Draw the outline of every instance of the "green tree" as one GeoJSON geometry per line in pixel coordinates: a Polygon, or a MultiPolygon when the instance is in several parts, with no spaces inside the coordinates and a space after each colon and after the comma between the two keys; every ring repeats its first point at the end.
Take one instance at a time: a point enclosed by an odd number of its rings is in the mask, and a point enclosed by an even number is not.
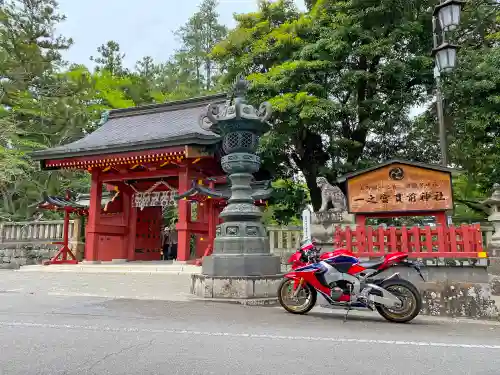
{"type": "Polygon", "coordinates": [[[460,50],[458,56],[458,65],[451,75],[444,76],[444,94],[446,99],[446,107],[453,126],[448,128],[450,139],[450,146],[449,150],[452,161],[469,174],[469,181],[480,189],[484,194],[488,194],[493,184],[500,181],[500,114],[500,42],[499,31],[500,7],[487,4],[482,7],[467,8],[466,16],[470,17],[470,13],[481,15],[481,22],[476,21],[481,31],[479,36],[475,33],[468,33],[461,41],[463,46],[460,50]]]}
{"type": "Polygon", "coordinates": [[[180,51],[189,60],[189,64],[193,67],[198,87],[209,91],[213,88],[215,77],[217,77],[218,71],[217,66],[210,54],[216,44],[222,40],[227,34],[227,28],[219,23],[219,15],[216,9],[218,5],[218,0],[203,0],[199,7],[198,11],[190,17],[186,24],[179,29],[176,33],[182,44],[180,51]]]}
{"type": "Polygon", "coordinates": [[[302,212],[309,202],[309,193],[305,184],[298,183],[290,179],[278,179],[272,183],[273,191],[264,215],[268,224],[288,225],[291,224],[297,225],[301,223],[302,217],[302,212]]]}
{"type": "Polygon", "coordinates": [[[30,203],[39,198],[38,181],[35,176],[37,172],[26,153],[43,144],[45,135],[55,130],[52,125],[45,121],[47,110],[42,108],[50,101],[56,89],[54,76],[64,65],[60,52],[69,48],[73,41],[54,34],[54,27],[65,18],[57,12],[57,2],[52,0],[6,0],[0,10],[0,121],[3,129],[0,143],[1,165],[2,173],[0,177],[0,193],[2,197],[0,204],[0,211],[3,217],[27,216],[30,203]]]}
{"type": "Polygon", "coordinates": [[[309,2],[310,9],[305,13],[298,12],[292,0],[282,0],[275,2],[261,1],[259,12],[235,16],[238,25],[223,42],[214,48],[213,54],[219,62],[227,68],[226,80],[231,80],[240,73],[246,75],[252,83],[250,99],[256,102],[268,100],[272,103],[275,113],[272,130],[269,137],[277,137],[270,144],[279,146],[282,154],[279,160],[303,174],[311,193],[312,204],[317,209],[320,204],[320,192],[316,185],[316,178],[322,174],[333,180],[340,174],[375,163],[386,158],[405,155],[408,131],[412,125],[407,116],[411,107],[428,99],[427,90],[432,83],[432,59],[428,56],[431,49],[431,18],[427,9],[433,2],[425,0],[415,0],[405,4],[392,0],[376,0],[368,2],[359,0],[340,1],[322,0],[309,2]]]}
{"type": "Polygon", "coordinates": [[[96,57],[92,56],[91,55],[90,60],[96,63],[96,70],[105,70],[109,72],[114,76],[118,76],[125,75],[127,72],[123,65],[123,59],[125,56],[125,54],[121,52],[120,47],[118,43],[112,40],[111,40],[97,48],[97,51],[100,55],[96,57]]]}
{"type": "MultiPolygon", "coordinates": [[[[500,180],[500,170],[498,166],[500,162],[500,77],[498,73],[500,65],[500,8],[489,1],[475,0],[466,3],[462,13],[461,25],[449,38],[461,46],[457,56],[459,65],[450,73],[440,75],[443,84],[444,102],[449,146],[448,150],[451,163],[456,168],[462,170],[462,176],[455,178],[454,191],[456,205],[455,214],[457,220],[485,218],[488,210],[478,202],[490,195],[492,185],[500,180]]],[[[415,119],[412,130],[412,135],[436,160],[439,149],[437,137],[435,102],[427,112],[415,119]]]]}

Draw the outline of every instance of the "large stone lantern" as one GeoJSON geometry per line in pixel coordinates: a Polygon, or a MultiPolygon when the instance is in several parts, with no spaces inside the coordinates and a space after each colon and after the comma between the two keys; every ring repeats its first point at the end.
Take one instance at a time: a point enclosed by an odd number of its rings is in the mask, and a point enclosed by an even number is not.
{"type": "Polygon", "coordinates": [[[500,254],[500,184],[494,184],[492,193],[491,197],[483,201],[482,203],[490,208],[490,214],[488,219],[492,224],[494,228],[494,232],[488,244],[487,244],[489,256],[497,258],[500,254]]]}
{"type": "MultiPolygon", "coordinates": [[[[262,214],[259,208],[254,205],[253,192],[251,185],[254,173],[259,170],[261,162],[256,152],[260,136],[269,130],[268,120],[271,115],[271,107],[269,103],[262,103],[258,109],[247,103],[245,97],[247,82],[240,79],[235,86],[233,97],[223,105],[210,104],[202,117],[201,127],[222,136],[222,148],[226,155],[222,157],[221,164],[231,183],[231,196],[220,216],[223,221],[217,228],[213,254],[203,259],[202,278],[204,283],[210,283],[206,277],[226,278],[227,283],[234,284],[233,278],[238,278],[240,284],[246,278],[244,283],[246,288],[260,278],[276,278],[280,271],[280,257],[271,255],[266,229],[262,223],[262,214]]],[[[228,285],[225,285],[227,294],[238,294],[238,297],[259,297],[251,293],[230,292],[228,285]]],[[[228,297],[216,291],[217,287],[214,283],[212,297],[228,297]]],[[[197,275],[193,279],[200,279],[197,275]]]]}

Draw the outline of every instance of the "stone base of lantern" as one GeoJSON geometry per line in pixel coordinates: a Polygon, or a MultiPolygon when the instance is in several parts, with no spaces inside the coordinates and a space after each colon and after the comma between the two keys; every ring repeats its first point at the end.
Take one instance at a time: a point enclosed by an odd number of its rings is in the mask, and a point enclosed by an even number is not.
{"type": "MultiPolygon", "coordinates": [[[[276,275],[281,273],[281,261],[279,256],[275,256],[270,254],[269,240],[267,236],[266,230],[262,223],[255,221],[231,221],[220,224],[217,229],[217,236],[214,241],[214,250],[212,255],[203,258],[203,263],[202,274],[210,276],[261,276],[276,275]]],[[[252,214],[260,215],[257,207],[250,205],[245,205],[245,208],[252,214]]],[[[233,205],[227,207],[226,211],[237,208],[244,205],[233,205]]]]}
{"type": "Polygon", "coordinates": [[[268,254],[257,254],[253,255],[247,254],[232,254],[228,255],[222,254],[215,254],[203,258],[202,273],[203,275],[212,276],[229,276],[233,277],[248,276],[272,276],[281,274],[281,257],[268,254]]]}
{"type": "Polygon", "coordinates": [[[271,304],[276,303],[278,286],[282,280],[282,275],[260,276],[224,276],[210,276],[197,274],[193,274],[191,281],[191,294],[205,299],[228,300],[226,301],[239,300],[243,300],[252,301],[256,304],[271,304]]]}

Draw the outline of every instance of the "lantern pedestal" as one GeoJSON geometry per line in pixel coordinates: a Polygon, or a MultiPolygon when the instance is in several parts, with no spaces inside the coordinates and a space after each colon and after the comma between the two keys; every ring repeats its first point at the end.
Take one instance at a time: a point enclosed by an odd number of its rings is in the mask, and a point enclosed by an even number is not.
{"type": "Polygon", "coordinates": [[[251,300],[255,304],[272,304],[276,302],[277,290],[282,279],[282,275],[261,276],[209,276],[201,274],[192,274],[191,293],[198,297],[222,300],[251,300]]]}
{"type": "Polygon", "coordinates": [[[280,257],[274,256],[270,254],[263,254],[255,255],[241,254],[239,255],[212,255],[203,259],[203,274],[209,276],[262,276],[275,275],[280,272],[280,257]]]}

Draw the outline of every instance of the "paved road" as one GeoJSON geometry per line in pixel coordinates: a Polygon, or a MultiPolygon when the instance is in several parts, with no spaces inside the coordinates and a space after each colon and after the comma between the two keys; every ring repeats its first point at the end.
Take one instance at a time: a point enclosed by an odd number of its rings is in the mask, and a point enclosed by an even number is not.
{"type": "Polygon", "coordinates": [[[184,274],[178,275],[174,274],[144,273],[85,273],[63,272],[58,273],[40,272],[21,272],[9,270],[0,270],[0,291],[10,291],[28,294],[32,293],[39,294],[70,296],[105,297],[131,299],[162,300],[187,301],[189,296],[190,274],[184,274]]]}
{"type": "Polygon", "coordinates": [[[5,289],[15,277],[0,272],[0,314],[0,375],[63,374],[169,374],[232,374],[343,374],[352,375],[365,374],[396,375],[451,374],[498,375],[500,370],[500,324],[419,318],[413,324],[399,325],[387,323],[374,314],[352,313],[349,320],[344,324],[342,312],[315,311],[307,316],[294,316],[274,307],[246,307],[238,305],[183,301],[120,299],[97,297],[49,294],[45,282],[40,282],[38,288],[29,289],[27,280],[21,282],[22,287],[5,289]]]}

